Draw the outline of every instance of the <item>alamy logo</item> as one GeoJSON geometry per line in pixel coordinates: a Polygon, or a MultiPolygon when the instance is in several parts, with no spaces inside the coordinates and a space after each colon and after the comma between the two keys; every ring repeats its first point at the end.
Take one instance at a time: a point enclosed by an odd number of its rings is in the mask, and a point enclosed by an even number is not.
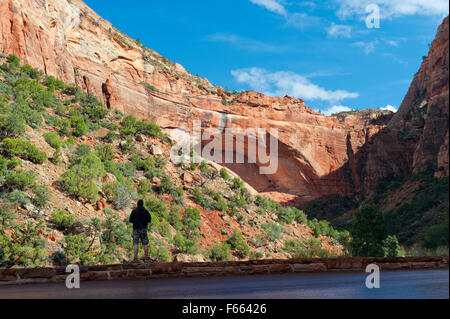
{"type": "Polygon", "coordinates": [[[366,27],[370,29],[375,28],[380,28],[380,9],[378,5],[374,4],[368,4],[366,8],[366,13],[370,13],[369,14],[366,18],[365,23],[366,21],[366,27]]]}
{"type": "Polygon", "coordinates": [[[268,131],[264,128],[248,128],[245,130],[238,128],[209,128],[202,130],[201,121],[194,121],[192,134],[180,129],[176,129],[171,132],[171,138],[178,142],[171,148],[171,161],[176,164],[189,162],[200,163],[201,157],[219,164],[226,163],[226,164],[237,163],[241,164],[246,163],[258,165],[260,174],[273,174],[277,172],[278,168],[278,129],[272,128],[268,131]]]}
{"type": "Polygon", "coordinates": [[[370,289],[376,288],[380,288],[380,270],[378,265],[374,264],[368,264],[366,268],[366,273],[371,273],[371,274],[367,276],[365,283],[367,288],[370,289]]]}
{"type": "Polygon", "coordinates": [[[66,268],[66,273],[71,273],[67,276],[65,284],[68,289],[79,289],[80,287],[80,270],[78,265],[68,265],[66,268]]]}

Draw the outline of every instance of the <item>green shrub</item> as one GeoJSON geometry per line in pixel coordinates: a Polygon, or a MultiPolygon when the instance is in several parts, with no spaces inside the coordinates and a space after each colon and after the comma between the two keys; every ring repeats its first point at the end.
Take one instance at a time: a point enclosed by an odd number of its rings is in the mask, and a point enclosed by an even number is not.
{"type": "Polygon", "coordinates": [[[213,261],[227,261],[231,260],[231,246],[226,243],[215,243],[208,249],[207,254],[209,258],[213,261]]]}
{"type": "Polygon", "coordinates": [[[443,224],[432,226],[425,230],[424,239],[424,244],[426,248],[435,249],[440,246],[448,246],[449,242],[449,225],[448,214],[446,219],[443,224]]]}
{"type": "Polygon", "coordinates": [[[47,204],[51,198],[52,195],[50,187],[46,185],[35,185],[33,189],[34,196],[32,200],[34,205],[35,205],[40,208],[44,208],[47,204]]]}
{"type": "Polygon", "coordinates": [[[113,160],[115,156],[115,152],[112,146],[108,144],[104,145],[100,145],[95,148],[97,156],[104,162],[108,161],[113,160]]]}
{"type": "Polygon", "coordinates": [[[142,171],[146,172],[151,171],[151,170],[156,168],[155,162],[153,158],[154,157],[147,157],[144,159],[142,159],[140,155],[136,154],[135,154],[130,157],[130,161],[135,165],[136,169],[142,171]]]}
{"type": "Polygon", "coordinates": [[[155,191],[160,194],[169,194],[173,196],[175,200],[179,199],[183,196],[184,192],[182,186],[178,187],[174,186],[173,182],[169,176],[167,175],[163,175],[161,181],[161,185],[155,187],[155,191]]]}
{"type": "Polygon", "coordinates": [[[244,241],[242,233],[238,230],[235,229],[232,235],[228,240],[228,242],[231,246],[231,247],[237,251],[237,256],[240,258],[246,258],[250,251],[250,249],[246,242],[244,241]]]}
{"type": "Polygon", "coordinates": [[[199,229],[201,225],[201,216],[200,211],[196,208],[187,208],[183,214],[181,230],[184,236],[189,239],[193,239],[198,237],[199,235],[199,229]]]}
{"type": "Polygon", "coordinates": [[[216,194],[214,197],[215,203],[215,209],[220,211],[224,212],[228,211],[228,206],[227,202],[220,194],[216,194]]]}
{"type": "Polygon", "coordinates": [[[1,149],[4,154],[9,158],[16,156],[21,158],[32,162],[36,164],[40,164],[44,163],[47,158],[47,154],[43,151],[41,152],[36,146],[25,140],[20,138],[5,138],[1,145],[1,149]]]}
{"type": "Polygon", "coordinates": [[[134,176],[136,173],[136,165],[135,167],[133,163],[120,163],[116,164],[118,170],[121,172],[123,176],[130,177],[134,177],[134,176]]]}
{"type": "Polygon", "coordinates": [[[43,82],[47,87],[52,87],[57,90],[64,89],[66,86],[64,82],[58,79],[53,76],[50,76],[46,75],[43,82]]]}
{"type": "Polygon", "coordinates": [[[144,179],[140,181],[138,187],[138,194],[142,196],[144,196],[152,190],[152,185],[148,179],[144,179]]]}
{"type": "Polygon", "coordinates": [[[249,256],[250,260],[256,260],[264,258],[264,253],[259,251],[250,251],[250,252],[249,256]]]}
{"type": "Polygon", "coordinates": [[[38,80],[42,77],[43,73],[43,72],[35,68],[28,64],[24,65],[23,65],[21,69],[21,72],[27,75],[31,78],[37,80],[38,80]]]}
{"type": "Polygon", "coordinates": [[[136,145],[133,137],[128,135],[128,136],[125,137],[125,140],[121,141],[120,146],[121,151],[126,154],[134,154],[136,151],[136,145]]]}
{"type": "Polygon", "coordinates": [[[322,247],[322,245],[321,241],[315,238],[310,238],[305,244],[305,249],[300,250],[300,251],[298,255],[292,256],[295,258],[326,258],[330,257],[330,255],[327,250],[322,247]]]}
{"type": "Polygon", "coordinates": [[[144,201],[144,205],[148,211],[154,214],[160,218],[161,219],[165,219],[167,218],[168,208],[164,201],[161,200],[154,196],[148,196],[144,201]]]}
{"type": "Polygon", "coordinates": [[[56,226],[58,230],[63,231],[67,229],[74,224],[77,220],[75,216],[64,210],[60,210],[53,212],[51,216],[51,223],[56,226]]]}
{"type": "Polygon", "coordinates": [[[14,137],[21,136],[25,133],[26,127],[26,120],[22,114],[18,112],[14,112],[9,110],[3,114],[0,114],[0,134],[4,136],[9,136],[14,137]]]}
{"type": "Polygon", "coordinates": [[[90,239],[82,235],[75,235],[69,234],[64,237],[65,241],[65,245],[64,250],[67,257],[69,263],[73,264],[78,263],[82,265],[92,265],[94,262],[94,253],[89,250],[90,244],[90,239]]]}
{"type": "Polygon", "coordinates": [[[27,194],[22,191],[18,190],[15,190],[9,193],[4,197],[4,201],[7,203],[9,203],[15,205],[22,205],[22,206],[26,205],[30,203],[30,200],[27,194]]]}
{"type": "Polygon", "coordinates": [[[283,249],[289,254],[290,254],[292,258],[297,258],[300,254],[303,248],[304,250],[305,248],[305,246],[297,239],[293,239],[291,240],[287,240],[285,241],[283,249]]]}
{"type": "Polygon", "coordinates": [[[20,67],[20,60],[18,56],[14,54],[10,54],[7,58],[7,62],[14,68],[16,69],[20,67]]]}
{"type": "Polygon", "coordinates": [[[181,208],[177,205],[173,205],[168,213],[167,220],[176,230],[180,230],[182,227],[182,221],[181,212],[180,214],[181,208]]]}
{"type": "Polygon", "coordinates": [[[53,132],[48,132],[43,135],[43,136],[45,140],[52,148],[56,149],[60,149],[63,143],[58,134],[57,134],[53,132]]]}
{"type": "Polygon", "coordinates": [[[68,264],[68,262],[66,254],[63,250],[56,250],[50,257],[50,262],[51,262],[53,266],[60,267],[67,266],[68,264]]]}
{"type": "Polygon", "coordinates": [[[136,197],[136,191],[133,182],[125,178],[123,178],[117,181],[113,181],[108,183],[103,186],[103,190],[105,193],[109,201],[112,202],[117,210],[122,210],[132,206],[133,202],[136,197]]]}
{"type": "Polygon", "coordinates": [[[16,189],[21,190],[26,190],[30,188],[34,185],[37,175],[33,172],[31,171],[20,170],[16,171],[8,171],[5,176],[5,186],[10,189],[12,190],[16,189]]]}
{"type": "Polygon", "coordinates": [[[207,210],[214,210],[216,206],[216,203],[203,194],[198,188],[195,188],[190,190],[191,195],[193,195],[193,200],[203,208],[207,210]]]}
{"type": "Polygon", "coordinates": [[[181,232],[177,231],[177,232],[173,239],[173,243],[178,249],[181,253],[194,254],[198,253],[198,249],[197,244],[198,246],[197,240],[193,239],[190,240],[185,238],[181,232]]]}
{"type": "Polygon", "coordinates": [[[157,251],[156,260],[159,262],[170,262],[171,260],[169,253],[167,249],[168,248],[163,247],[159,247],[157,251]]]}
{"type": "Polygon", "coordinates": [[[61,176],[58,181],[63,191],[72,196],[78,196],[94,203],[99,199],[98,188],[96,184],[91,181],[102,178],[105,174],[104,166],[100,159],[95,154],[91,152],[90,148],[87,146],[80,145],[75,154],[76,156],[71,159],[70,169],[63,174],[61,176]]]}
{"type": "MultiPolygon", "coordinates": [[[[65,119],[61,120],[56,120],[54,124],[54,126],[58,127],[59,129],[59,135],[62,136],[68,136],[70,133],[70,129],[72,126],[71,120],[69,119],[65,119]]],[[[71,137],[73,138],[72,135],[71,137]]]]}
{"type": "Polygon", "coordinates": [[[53,154],[51,159],[50,160],[53,164],[57,165],[61,163],[61,153],[60,149],[55,149],[54,153],[53,154]]]}
{"type": "Polygon", "coordinates": [[[160,222],[158,226],[158,233],[162,236],[167,239],[171,239],[171,234],[170,227],[169,223],[165,220],[164,220],[160,222]]]}
{"type": "Polygon", "coordinates": [[[145,121],[139,121],[133,116],[129,115],[124,118],[121,124],[122,125],[121,132],[122,134],[127,135],[143,134],[145,135],[157,137],[162,137],[163,135],[161,128],[156,124],[151,122],[145,121]]]}
{"type": "Polygon", "coordinates": [[[14,158],[10,159],[7,163],[7,167],[9,170],[13,170],[22,164],[22,161],[16,158],[14,158]]]}
{"type": "Polygon", "coordinates": [[[86,144],[80,144],[75,152],[75,156],[79,158],[84,157],[92,153],[92,151],[90,147],[86,144]]]}
{"type": "Polygon", "coordinates": [[[238,190],[242,188],[243,186],[244,188],[244,183],[241,179],[237,178],[233,178],[233,180],[231,182],[230,188],[234,190],[238,190]]]}
{"type": "Polygon", "coordinates": [[[280,238],[283,227],[280,225],[276,223],[265,223],[267,224],[263,224],[262,227],[271,241],[274,241],[280,238]]]}
{"type": "Polygon", "coordinates": [[[115,132],[110,131],[105,135],[107,136],[103,137],[103,141],[107,143],[111,143],[118,139],[119,139],[120,135],[115,132]]]}
{"type": "Polygon", "coordinates": [[[80,185],[79,185],[78,189],[78,193],[77,195],[87,200],[92,203],[98,202],[99,198],[99,190],[97,185],[91,181],[88,182],[80,185]]]}
{"type": "Polygon", "coordinates": [[[229,180],[230,178],[230,176],[225,168],[222,168],[220,171],[220,176],[225,180],[229,180]]]}
{"type": "MultiPolygon", "coordinates": [[[[12,234],[0,229],[0,267],[3,268],[13,268],[11,267],[30,268],[43,267],[47,260],[47,254],[45,248],[46,240],[40,237],[40,234],[44,233],[45,229],[43,222],[39,222],[27,221],[27,222],[20,224],[13,223],[14,232],[12,234]]],[[[0,209],[0,214],[4,214],[3,209],[0,209]]]]}
{"type": "Polygon", "coordinates": [[[109,112],[109,111],[102,103],[98,101],[94,94],[90,93],[86,95],[82,95],[81,100],[81,113],[86,116],[91,120],[96,122],[99,121],[105,117],[109,112]]]}
{"type": "Polygon", "coordinates": [[[74,130],[73,131],[73,135],[74,135],[78,137],[85,136],[88,131],[88,127],[83,117],[79,116],[74,116],[70,118],[71,125],[74,130]]]}

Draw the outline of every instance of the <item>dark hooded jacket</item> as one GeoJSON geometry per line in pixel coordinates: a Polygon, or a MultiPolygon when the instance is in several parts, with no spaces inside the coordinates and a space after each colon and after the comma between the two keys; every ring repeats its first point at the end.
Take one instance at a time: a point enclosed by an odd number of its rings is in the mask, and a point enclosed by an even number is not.
{"type": "Polygon", "coordinates": [[[130,216],[129,221],[129,222],[133,224],[133,229],[136,230],[147,229],[147,225],[152,222],[151,221],[151,216],[149,212],[142,206],[138,206],[137,208],[133,210],[130,216]]]}

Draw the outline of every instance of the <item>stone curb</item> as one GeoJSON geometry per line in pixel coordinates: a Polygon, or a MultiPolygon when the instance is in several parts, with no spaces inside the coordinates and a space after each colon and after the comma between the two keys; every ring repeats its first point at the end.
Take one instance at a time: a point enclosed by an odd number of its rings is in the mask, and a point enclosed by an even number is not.
{"type": "MultiPolygon", "coordinates": [[[[416,257],[381,258],[346,257],[342,258],[318,258],[275,260],[260,260],[223,262],[183,263],[176,262],[170,263],[137,263],[109,265],[80,266],[80,281],[126,280],[189,277],[231,276],[244,275],[292,273],[304,272],[349,271],[365,271],[367,264],[377,264],[381,270],[406,270],[429,269],[449,269],[449,255],[442,256],[416,257]]],[[[65,267],[57,267],[53,268],[15,269],[0,269],[0,285],[9,285],[35,283],[64,282],[68,274],[65,271],[65,267]]]]}

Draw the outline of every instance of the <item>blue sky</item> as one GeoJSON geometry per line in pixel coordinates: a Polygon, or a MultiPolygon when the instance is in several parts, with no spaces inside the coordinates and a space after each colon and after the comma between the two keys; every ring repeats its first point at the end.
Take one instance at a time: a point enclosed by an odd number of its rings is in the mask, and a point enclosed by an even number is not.
{"type": "Polygon", "coordinates": [[[183,0],[161,1],[128,0],[126,4],[122,1],[100,0],[84,0],[88,5],[117,28],[173,61],[180,63],[190,72],[207,78],[213,83],[224,87],[231,91],[252,89],[271,95],[288,95],[303,98],[309,107],[329,113],[336,110],[394,107],[399,106],[422,59],[428,52],[428,45],[432,42],[439,24],[448,13],[448,2],[441,0],[349,0],[314,1],[268,0],[187,1],[183,0]],[[366,28],[367,4],[377,4],[381,15],[380,28],[366,28]]]}

